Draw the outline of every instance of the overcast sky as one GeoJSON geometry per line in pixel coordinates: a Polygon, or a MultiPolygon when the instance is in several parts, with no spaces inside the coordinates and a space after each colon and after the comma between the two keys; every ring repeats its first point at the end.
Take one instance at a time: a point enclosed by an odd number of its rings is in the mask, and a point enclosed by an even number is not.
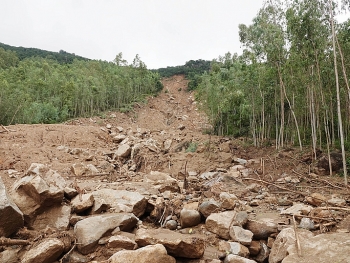
{"type": "Polygon", "coordinates": [[[238,34],[238,24],[249,24],[263,4],[263,0],[109,0],[1,0],[0,15],[0,42],[14,46],[33,47],[57,52],[62,50],[93,59],[112,61],[119,52],[123,52],[123,56],[131,63],[137,53],[141,58],[149,68],[183,65],[186,61],[193,59],[205,59],[210,60],[224,54],[229,51],[233,53],[240,53],[240,46],[238,34]]]}

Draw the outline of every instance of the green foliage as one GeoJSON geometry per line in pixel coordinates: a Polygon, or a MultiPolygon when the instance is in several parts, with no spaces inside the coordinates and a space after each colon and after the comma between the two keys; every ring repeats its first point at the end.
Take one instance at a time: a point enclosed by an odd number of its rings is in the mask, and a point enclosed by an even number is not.
{"type": "Polygon", "coordinates": [[[1,43],[0,44],[0,48],[1,48],[7,51],[11,51],[17,54],[17,56],[19,60],[23,60],[27,58],[39,57],[54,60],[61,64],[74,63],[72,62],[76,59],[81,60],[88,61],[89,59],[79,56],[78,56],[73,53],[69,53],[63,50],[61,50],[58,52],[54,52],[33,48],[17,47],[8,45],[1,43]]]}
{"type": "MultiPolygon", "coordinates": [[[[326,135],[334,146],[339,139],[338,123],[336,105],[335,81],[329,16],[328,1],[305,0],[285,2],[282,4],[277,0],[268,1],[253,20],[251,25],[239,25],[239,34],[241,43],[244,48],[243,54],[239,56],[228,53],[211,62],[211,70],[197,77],[197,96],[209,117],[215,134],[222,135],[246,136],[251,137],[256,145],[262,145],[267,141],[275,140],[276,145],[291,144],[298,143],[298,132],[300,132],[301,142],[306,144],[323,145],[327,140],[326,135]],[[326,131],[330,132],[328,137],[326,131]]],[[[342,113],[347,133],[345,147],[350,148],[350,108],[349,93],[341,65],[339,47],[338,50],[338,65],[339,79],[341,88],[342,113]]],[[[345,72],[350,72],[350,33],[349,29],[350,19],[337,27],[338,42],[344,57],[345,72]]]]}
{"type": "Polygon", "coordinates": [[[188,147],[187,146],[186,152],[196,152],[198,145],[198,143],[192,142],[191,142],[188,147]]]}
{"type": "Polygon", "coordinates": [[[75,60],[69,64],[61,64],[54,60],[35,57],[19,61],[13,52],[0,49],[0,58],[6,58],[5,67],[0,67],[0,123],[5,125],[17,123],[55,123],[64,121],[71,118],[99,115],[108,110],[114,110],[131,111],[133,102],[142,101],[145,96],[158,94],[162,87],[159,75],[148,70],[143,62],[137,57],[134,64],[129,66],[118,66],[114,63],[102,61],[93,61],[75,60]]]}
{"type": "Polygon", "coordinates": [[[200,79],[200,75],[210,70],[210,66],[211,62],[209,61],[198,59],[200,60],[191,60],[185,63],[185,65],[172,67],[162,68],[161,68],[155,71],[158,72],[161,77],[170,77],[176,75],[185,75],[188,80],[189,78],[188,90],[193,90],[198,86],[200,79]]]}

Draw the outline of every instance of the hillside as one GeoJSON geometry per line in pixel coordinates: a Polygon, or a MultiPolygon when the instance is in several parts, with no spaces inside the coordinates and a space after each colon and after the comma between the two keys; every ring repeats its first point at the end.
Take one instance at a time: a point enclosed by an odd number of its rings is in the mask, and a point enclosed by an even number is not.
{"type": "Polygon", "coordinates": [[[61,64],[65,64],[72,63],[74,59],[86,61],[90,60],[90,59],[79,56],[74,54],[75,53],[70,53],[63,50],[61,50],[58,52],[47,51],[45,50],[35,48],[19,47],[9,45],[2,43],[0,43],[0,48],[11,51],[16,52],[17,55],[20,60],[23,60],[27,58],[38,57],[50,59],[54,60],[61,64]]]}
{"type": "MultiPolygon", "coordinates": [[[[301,223],[306,230],[297,230],[304,256],[320,263],[314,253],[326,250],[339,257],[332,257],[333,262],[346,262],[341,256],[350,254],[343,238],[349,238],[349,189],[342,186],[342,178],[321,176],[322,167],[311,164],[311,151],[300,152],[292,148],[277,150],[273,147],[251,147],[249,142],[244,139],[235,139],[202,133],[212,129],[205,115],[198,109],[194,94],[187,92],[188,81],[181,74],[163,80],[164,89],[159,96],[149,98],[147,102],[135,104],[134,109],[128,113],[108,112],[105,117],[78,118],[61,124],[15,125],[0,127],[0,175],[4,184],[0,183],[0,201],[13,208],[6,200],[13,200],[21,211],[9,209],[0,211],[0,228],[2,249],[0,255],[1,262],[89,262],[126,262],[126,258],[132,262],[232,262],[237,257],[251,258],[249,262],[268,262],[287,255],[276,251],[286,251],[287,244],[294,245],[293,214],[297,224],[301,223]],[[281,229],[289,229],[288,242],[284,244],[281,229]],[[314,233],[319,240],[315,249],[314,233]],[[280,213],[292,207],[294,212],[280,213]],[[333,253],[337,249],[343,253],[333,253]]],[[[288,255],[289,262],[296,262],[297,250],[288,255]]],[[[321,259],[328,260],[323,254],[321,259]]]]}

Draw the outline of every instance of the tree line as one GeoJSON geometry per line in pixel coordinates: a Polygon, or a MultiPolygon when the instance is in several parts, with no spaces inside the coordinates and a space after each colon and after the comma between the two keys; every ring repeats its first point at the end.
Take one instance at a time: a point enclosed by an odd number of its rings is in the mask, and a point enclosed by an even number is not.
{"type": "Polygon", "coordinates": [[[148,95],[155,94],[162,89],[159,74],[149,71],[138,55],[130,65],[124,60],[123,64],[117,63],[122,57],[121,52],[114,62],[80,59],[75,58],[71,61],[64,63],[55,59],[39,56],[28,56],[21,60],[15,51],[0,48],[0,124],[6,125],[20,123],[55,123],[64,121],[71,118],[101,115],[108,110],[116,110],[127,111],[132,109],[133,102],[142,100],[148,95]]]}
{"type": "Polygon", "coordinates": [[[349,1],[343,1],[341,6],[337,6],[335,2],[327,0],[309,0],[289,1],[267,0],[250,25],[239,24],[239,37],[244,50],[242,55],[228,53],[212,62],[210,71],[202,75],[197,86],[198,96],[210,118],[215,133],[221,135],[247,136],[252,138],[255,145],[275,144],[277,148],[287,145],[298,145],[301,149],[305,145],[311,145],[316,155],[316,148],[338,147],[344,146],[345,150],[350,150],[350,93],[348,73],[350,69],[350,19],[340,24],[334,19],[336,12],[350,7],[349,1]]]}

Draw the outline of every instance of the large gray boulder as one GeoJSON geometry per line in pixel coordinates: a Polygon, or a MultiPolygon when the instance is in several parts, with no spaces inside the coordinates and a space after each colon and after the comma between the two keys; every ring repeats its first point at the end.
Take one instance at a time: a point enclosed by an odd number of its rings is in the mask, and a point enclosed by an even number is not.
{"type": "Polygon", "coordinates": [[[23,227],[24,223],[23,213],[20,210],[17,206],[8,195],[5,186],[0,176],[0,236],[2,236],[7,237],[16,232],[19,228],[23,227]]]}
{"type": "Polygon", "coordinates": [[[74,228],[74,232],[77,238],[77,247],[80,252],[85,255],[92,252],[96,249],[99,239],[109,232],[112,232],[115,228],[119,227],[123,231],[127,231],[132,229],[137,225],[138,219],[134,214],[130,213],[113,213],[111,214],[107,214],[95,216],[90,217],[82,220],[76,223],[74,228]]]}
{"type": "Polygon", "coordinates": [[[149,245],[161,244],[165,247],[169,254],[175,257],[192,258],[200,258],[203,256],[205,248],[205,240],[201,236],[197,235],[183,234],[166,229],[139,229],[136,232],[135,242],[141,247],[149,245]]]}
{"type": "Polygon", "coordinates": [[[174,257],[168,255],[166,250],[164,246],[160,244],[152,245],[143,247],[134,251],[125,251],[127,250],[120,251],[111,256],[108,261],[110,263],[141,263],[139,262],[146,263],[177,263],[174,257]]]}
{"type": "Polygon", "coordinates": [[[138,192],[134,192],[123,190],[102,189],[92,192],[95,201],[92,209],[92,213],[99,213],[105,210],[110,209],[114,212],[122,212],[133,213],[137,218],[143,215],[145,211],[147,205],[147,201],[145,197],[138,192]]]}

